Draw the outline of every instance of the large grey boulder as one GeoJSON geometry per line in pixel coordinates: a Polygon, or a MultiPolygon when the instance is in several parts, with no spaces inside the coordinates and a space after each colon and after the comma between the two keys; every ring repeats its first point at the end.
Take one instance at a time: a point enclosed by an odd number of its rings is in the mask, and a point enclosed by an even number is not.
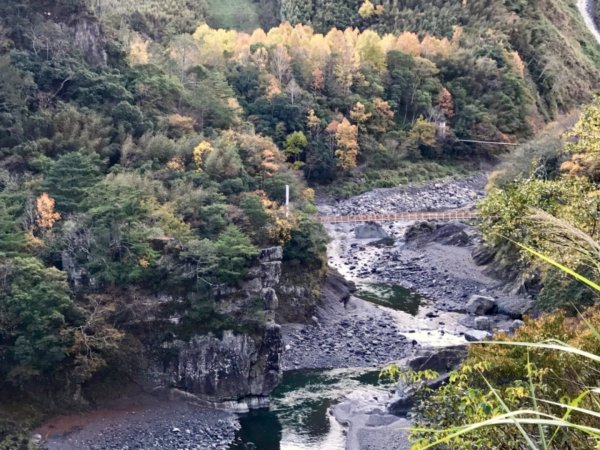
{"type": "Polygon", "coordinates": [[[408,363],[409,368],[415,371],[432,370],[441,373],[449,372],[458,367],[467,355],[467,351],[465,346],[454,346],[440,349],[427,349],[421,350],[417,356],[411,359],[408,363]]]}
{"type": "Polygon", "coordinates": [[[389,236],[383,229],[381,225],[375,222],[367,222],[356,227],[354,231],[355,237],[357,239],[379,239],[388,238],[389,236]]]}
{"type": "Polygon", "coordinates": [[[491,321],[488,317],[482,316],[478,317],[476,317],[474,321],[475,329],[485,331],[489,331],[491,328],[491,321]]]}
{"type": "Polygon", "coordinates": [[[470,330],[464,333],[464,335],[465,339],[469,342],[477,342],[486,340],[490,340],[492,338],[492,334],[490,332],[481,330],[470,330]]]}
{"type": "Polygon", "coordinates": [[[496,302],[493,298],[485,296],[479,295],[472,295],[469,300],[466,306],[466,310],[470,313],[476,315],[484,315],[493,313],[497,307],[496,302]]]}
{"type": "Polygon", "coordinates": [[[405,240],[407,244],[418,247],[423,246],[429,243],[434,242],[444,245],[462,247],[470,245],[472,241],[470,236],[466,232],[466,225],[458,223],[443,223],[427,221],[425,222],[417,222],[409,227],[405,232],[405,240]]]}

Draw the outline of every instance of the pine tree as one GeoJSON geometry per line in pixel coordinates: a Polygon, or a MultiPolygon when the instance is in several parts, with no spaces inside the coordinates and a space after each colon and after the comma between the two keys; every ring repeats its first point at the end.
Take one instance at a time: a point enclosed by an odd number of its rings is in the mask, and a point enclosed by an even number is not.
{"type": "Polygon", "coordinates": [[[9,213],[6,205],[3,200],[0,200],[0,256],[13,256],[23,251],[26,245],[24,234],[14,219],[9,213]]]}
{"type": "Polygon", "coordinates": [[[44,188],[55,200],[57,210],[63,212],[75,212],[87,195],[87,190],[100,180],[99,162],[99,158],[95,155],[86,154],[81,152],[74,152],[63,155],[52,167],[49,171],[45,179],[44,188]]]}

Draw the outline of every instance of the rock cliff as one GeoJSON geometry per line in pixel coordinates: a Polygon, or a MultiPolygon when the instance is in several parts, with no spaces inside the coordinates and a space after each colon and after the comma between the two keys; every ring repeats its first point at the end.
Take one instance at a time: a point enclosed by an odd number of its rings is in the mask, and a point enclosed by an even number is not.
{"type": "Polygon", "coordinates": [[[269,401],[268,396],[281,380],[282,372],[280,362],[283,349],[281,329],[273,320],[279,302],[274,289],[280,282],[282,251],[281,246],[262,250],[255,264],[249,271],[246,279],[239,288],[224,287],[216,294],[221,297],[219,304],[219,312],[241,319],[254,313],[262,319],[252,330],[222,330],[218,333],[192,333],[188,339],[175,338],[161,343],[161,349],[151,361],[150,378],[155,387],[179,389],[193,395],[199,400],[215,405],[238,411],[267,406],[269,401]]]}

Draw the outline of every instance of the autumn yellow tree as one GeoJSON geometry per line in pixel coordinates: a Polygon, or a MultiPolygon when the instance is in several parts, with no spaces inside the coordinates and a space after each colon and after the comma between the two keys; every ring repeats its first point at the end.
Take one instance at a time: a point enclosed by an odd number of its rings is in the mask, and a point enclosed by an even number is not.
{"type": "Polygon", "coordinates": [[[373,4],[370,0],[365,0],[360,7],[358,11],[359,15],[364,18],[368,18],[374,15],[375,13],[375,8],[373,4]]]}
{"type": "Polygon", "coordinates": [[[336,136],[337,149],[335,153],[338,160],[338,165],[345,170],[350,170],[356,168],[357,164],[357,157],[359,148],[357,140],[358,129],[356,125],[352,125],[345,117],[337,127],[336,136]]]}
{"type": "Polygon", "coordinates": [[[143,39],[139,36],[135,36],[130,43],[130,46],[128,58],[130,65],[143,64],[148,64],[150,60],[149,49],[150,41],[143,39]]]}
{"type": "Polygon", "coordinates": [[[37,197],[35,207],[37,215],[36,223],[39,228],[44,229],[51,229],[56,221],[60,220],[61,214],[55,211],[55,200],[46,193],[42,193],[41,195],[37,197]]]}
{"type": "Polygon", "coordinates": [[[420,41],[418,37],[415,33],[408,32],[404,32],[397,38],[396,45],[397,49],[405,53],[411,54],[413,56],[419,56],[421,53],[421,45],[420,41]]]}
{"type": "Polygon", "coordinates": [[[394,121],[394,113],[389,103],[381,98],[374,98],[373,105],[374,112],[369,123],[369,128],[377,133],[385,133],[393,127],[394,121]]]}
{"type": "Polygon", "coordinates": [[[212,145],[207,141],[202,141],[194,148],[193,153],[193,157],[194,161],[197,171],[201,172],[203,170],[203,166],[206,159],[207,155],[213,151],[212,145]]]}
{"type": "Polygon", "coordinates": [[[361,64],[364,65],[370,66],[377,71],[380,72],[384,70],[386,61],[384,50],[380,36],[372,30],[366,30],[359,35],[358,35],[356,43],[356,48],[361,64]]]}
{"type": "Polygon", "coordinates": [[[365,123],[369,120],[372,115],[370,112],[368,112],[364,104],[358,101],[353,107],[350,112],[350,116],[357,125],[361,132],[365,132],[365,123]]]}

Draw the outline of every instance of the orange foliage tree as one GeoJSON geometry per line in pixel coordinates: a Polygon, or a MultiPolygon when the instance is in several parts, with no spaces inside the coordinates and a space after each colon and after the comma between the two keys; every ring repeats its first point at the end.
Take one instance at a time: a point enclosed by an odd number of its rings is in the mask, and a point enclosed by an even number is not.
{"type": "Polygon", "coordinates": [[[61,216],[60,214],[54,210],[55,206],[55,200],[46,193],[42,193],[36,200],[36,208],[37,218],[36,223],[39,228],[46,229],[51,229],[56,221],[60,220],[61,216]]]}

